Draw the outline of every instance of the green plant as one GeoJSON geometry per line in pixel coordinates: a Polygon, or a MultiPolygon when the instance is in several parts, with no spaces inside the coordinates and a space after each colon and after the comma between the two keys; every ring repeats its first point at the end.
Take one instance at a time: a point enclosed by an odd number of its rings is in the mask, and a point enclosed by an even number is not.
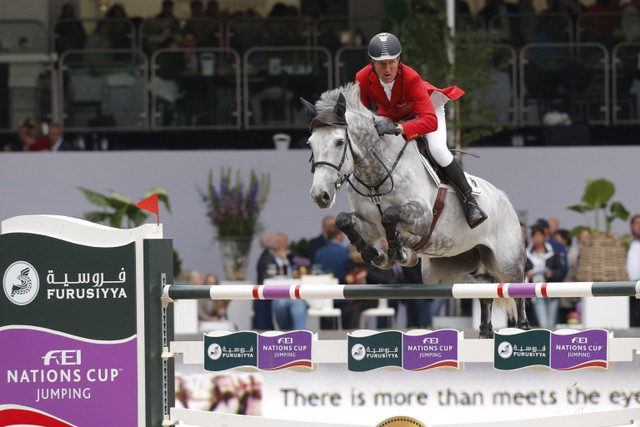
{"type": "Polygon", "coordinates": [[[291,241],[289,250],[291,255],[306,258],[309,250],[309,242],[306,238],[302,238],[297,241],[291,241]]]}
{"type": "MultiPolygon", "coordinates": [[[[118,193],[113,190],[109,189],[110,194],[106,195],[81,187],[77,187],[85,196],[89,202],[96,206],[103,208],[103,211],[92,211],[84,213],[83,217],[88,221],[101,224],[105,223],[110,226],[116,228],[122,228],[122,221],[126,218],[127,224],[127,228],[136,227],[143,223],[149,215],[149,214],[136,206],[136,202],[118,193]]],[[[156,187],[151,189],[145,193],[142,199],[145,199],[155,194],[158,194],[158,200],[163,202],[169,213],[171,213],[170,205],[166,191],[164,189],[156,187]]]]}
{"type": "Polygon", "coordinates": [[[456,112],[455,126],[461,131],[459,145],[466,146],[475,141],[500,131],[502,127],[492,119],[496,114],[496,108],[489,106],[484,102],[493,84],[492,75],[506,65],[506,60],[500,57],[493,38],[481,36],[472,28],[461,21],[457,23],[457,29],[454,37],[450,36],[446,20],[445,2],[438,0],[412,0],[412,13],[403,26],[400,34],[403,45],[403,62],[420,72],[423,78],[438,87],[455,85],[466,91],[465,95],[455,104],[456,112]],[[453,64],[449,56],[449,48],[453,45],[453,64]]]}
{"type": "Polygon", "coordinates": [[[627,220],[629,216],[629,211],[618,201],[610,202],[615,192],[615,185],[611,182],[603,178],[593,180],[587,180],[585,191],[579,204],[569,206],[566,208],[583,214],[586,220],[587,226],[579,226],[574,228],[570,233],[571,238],[578,234],[587,227],[593,235],[601,234],[600,219],[601,214],[605,219],[605,227],[604,232],[608,234],[611,230],[611,223],[616,219],[627,220]],[[594,212],[594,220],[592,223],[587,212],[594,212]]]}
{"type": "Polygon", "coordinates": [[[260,180],[254,170],[251,171],[249,186],[245,187],[240,176],[240,171],[236,171],[235,182],[232,186],[231,177],[231,169],[222,168],[218,187],[214,183],[212,170],[208,177],[208,184],[206,192],[200,191],[203,200],[207,206],[207,214],[217,231],[217,237],[247,237],[252,236],[260,230],[259,216],[267,200],[270,184],[270,174],[262,174],[260,180]]]}

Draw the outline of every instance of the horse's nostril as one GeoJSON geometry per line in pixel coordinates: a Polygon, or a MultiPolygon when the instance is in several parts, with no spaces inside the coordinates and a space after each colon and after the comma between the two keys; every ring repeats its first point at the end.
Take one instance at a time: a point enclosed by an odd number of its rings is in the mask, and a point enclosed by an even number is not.
{"type": "Polygon", "coordinates": [[[322,195],[322,200],[326,203],[330,202],[330,194],[329,196],[328,192],[324,192],[322,195]]]}

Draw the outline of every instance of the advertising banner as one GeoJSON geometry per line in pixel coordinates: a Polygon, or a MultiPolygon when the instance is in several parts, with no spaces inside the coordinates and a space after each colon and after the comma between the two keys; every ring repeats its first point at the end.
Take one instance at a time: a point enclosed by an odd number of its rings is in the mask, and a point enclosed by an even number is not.
{"type": "Polygon", "coordinates": [[[0,234],[0,270],[3,290],[0,294],[0,417],[8,419],[17,425],[97,426],[102,425],[138,425],[137,375],[137,356],[135,243],[114,247],[95,247],[78,244],[42,235],[22,233],[0,234]]]}

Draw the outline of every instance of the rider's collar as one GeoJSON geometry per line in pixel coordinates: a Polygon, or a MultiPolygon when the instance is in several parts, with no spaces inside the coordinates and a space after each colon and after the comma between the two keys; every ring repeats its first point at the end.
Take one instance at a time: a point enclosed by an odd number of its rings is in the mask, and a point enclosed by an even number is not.
{"type": "Polygon", "coordinates": [[[334,112],[332,108],[328,108],[319,112],[312,120],[309,127],[310,132],[319,127],[332,126],[347,128],[347,124],[345,119],[337,116],[334,112]]]}

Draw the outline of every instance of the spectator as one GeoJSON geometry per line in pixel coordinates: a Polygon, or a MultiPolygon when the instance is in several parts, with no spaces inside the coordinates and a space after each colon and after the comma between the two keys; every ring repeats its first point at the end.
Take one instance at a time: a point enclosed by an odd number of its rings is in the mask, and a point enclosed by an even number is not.
{"type": "MultiPolygon", "coordinates": [[[[264,232],[260,234],[259,242],[263,250],[258,260],[257,267],[257,280],[259,285],[262,285],[265,279],[277,275],[277,267],[275,255],[280,245],[280,238],[276,233],[270,232],[264,232]]],[[[253,329],[264,330],[275,330],[272,319],[272,301],[268,300],[255,300],[253,303],[254,314],[252,324],[253,329]]]]}
{"type": "Polygon", "coordinates": [[[14,151],[22,151],[23,142],[26,137],[27,127],[26,122],[27,124],[28,119],[20,122],[18,128],[17,139],[10,142],[5,143],[3,147],[3,151],[7,152],[14,151]]]}
{"type": "Polygon", "coordinates": [[[60,55],[65,51],[71,49],[84,49],[87,37],[82,22],[76,18],[74,5],[71,3],[66,3],[63,6],[59,17],[55,27],[55,44],[56,52],[60,55]]]}
{"type": "Polygon", "coordinates": [[[320,264],[324,273],[332,273],[339,281],[339,283],[346,283],[346,270],[347,264],[350,260],[348,248],[342,245],[344,234],[336,226],[332,226],[327,233],[328,243],[317,251],[314,262],[320,264]]]}
{"type": "Polygon", "coordinates": [[[567,251],[565,247],[559,242],[553,238],[550,225],[553,225],[553,229],[554,231],[558,229],[559,225],[557,220],[553,218],[550,218],[551,223],[547,220],[540,218],[535,224],[542,226],[544,230],[546,241],[553,247],[554,251],[559,253],[562,259],[563,264],[562,267],[562,275],[558,277],[558,281],[564,281],[568,271],[567,260],[567,251]]]}
{"type": "MultiPolygon", "coordinates": [[[[526,277],[532,282],[536,283],[551,282],[559,282],[562,275],[562,259],[559,253],[555,251],[551,244],[546,239],[546,234],[545,227],[541,225],[534,225],[531,229],[531,239],[532,243],[527,251],[527,264],[525,268],[526,277]]],[[[555,298],[534,298],[533,302],[535,313],[540,327],[548,329],[552,328],[556,326],[559,306],[559,299],[555,298]]]]}
{"type": "Polygon", "coordinates": [[[314,264],[314,259],[316,251],[328,243],[327,233],[330,228],[335,227],[335,216],[325,216],[322,221],[322,233],[318,236],[312,239],[309,243],[308,253],[307,256],[311,263],[314,264]]]}
{"type": "MultiPolygon", "coordinates": [[[[342,284],[346,283],[347,266],[350,260],[349,249],[342,245],[344,234],[334,224],[327,232],[328,243],[317,250],[314,259],[314,264],[319,265],[322,271],[327,274],[332,274],[342,284]]],[[[321,329],[335,328],[332,323],[334,319],[324,318],[320,322],[321,329]]],[[[334,300],[334,307],[342,309],[349,302],[346,300],[334,300]]],[[[343,328],[347,326],[343,325],[343,328]]]]}
{"type": "Polygon", "coordinates": [[[156,16],[154,21],[151,23],[151,27],[147,32],[151,34],[160,34],[167,36],[174,34],[179,30],[180,21],[174,14],[174,2],[171,0],[163,0],[160,13],[156,16]]]}
{"type": "Polygon", "coordinates": [[[195,33],[199,42],[200,46],[207,47],[217,47],[216,34],[218,27],[213,19],[205,13],[203,2],[200,0],[195,0],[190,2],[191,16],[185,25],[185,29],[195,33]]]}
{"type": "MultiPolygon", "coordinates": [[[[355,329],[359,327],[360,318],[362,311],[377,306],[377,300],[349,300],[341,305],[342,317],[342,325],[343,329],[355,329]]],[[[347,266],[347,273],[345,277],[346,283],[352,285],[365,284],[369,283],[367,278],[368,274],[369,266],[363,259],[361,255],[354,246],[349,246],[349,253],[350,259],[347,266]]]]}
{"type": "Polygon", "coordinates": [[[106,15],[106,20],[108,23],[108,30],[107,32],[111,48],[127,48],[129,49],[133,47],[132,25],[123,6],[120,4],[114,4],[109,10],[106,15]]]}
{"type": "MultiPolygon", "coordinates": [[[[431,327],[433,323],[433,316],[438,315],[441,309],[444,305],[445,299],[406,299],[407,315],[407,327],[424,328],[431,327]]],[[[403,283],[412,284],[423,284],[421,268],[421,258],[415,267],[403,267],[403,283]]]]}
{"type": "MultiPolygon", "coordinates": [[[[180,91],[179,87],[185,67],[183,54],[178,52],[163,52],[158,55],[156,60],[157,68],[156,75],[154,80],[157,108],[160,113],[160,118],[162,125],[167,126],[177,124],[178,121],[176,108],[176,104],[180,96],[180,91]]],[[[178,48],[177,40],[173,37],[168,37],[161,43],[160,48],[174,50],[178,48]]]]}
{"type": "MultiPolygon", "coordinates": [[[[216,321],[228,320],[227,309],[230,303],[230,300],[212,300],[211,303],[209,312],[211,316],[211,320],[216,321]]],[[[219,281],[218,276],[214,273],[209,273],[205,279],[205,285],[210,286],[214,286],[219,285],[219,281]]]]}
{"type": "MultiPolygon", "coordinates": [[[[302,330],[306,329],[306,318],[307,304],[305,300],[290,300],[282,299],[272,301],[272,309],[274,313],[277,325],[280,330],[302,330]]],[[[274,254],[274,259],[278,268],[278,276],[291,277],[292,269],[293,264],[290,259],[288,237],[283,233],[278,233],[279,241],[279,245],[274,254]]]]}
{"type": "Polygon", "coordinates": [[[52,123],[49,127],[49,138],[51,146],[50,149],[52,152],[63,151],[70,151],[75,149],[72,142],[64,138],[64,134],[60,124],[58,123],[52,123]]]}
{"type": "MultiPolygon", "coordinates": [[[[630,222],[631,242],[626,261],[629,280],[636,281],[640,281],[640,215],[637,214],[632,217],[630,222]]],[[[630,306],[630,326],[640,326],[640,300],[634,297],[631,297],[630,306]]]]}
{"type": "MultiPolygon", "coordinates": [[[[198,321],[201,322],[209,321],[213,321],[212,310],[212,300],[200,299],[197,301],[198,315],[198,321]]],[[[189,279],[189,284],[196,286],[201,286],[205,284],[204,276],[200,271],[194,270],[190,272],[189,279]]]]}
{"type": "Polygon", "coordinates": [[[27,119],[25,122],[26,130],[19,134],[22,140],[22,151],[49,151],[50,147],[50,143],[48,138],[41,134],[40,126],[35,121],[27,119]]]}

